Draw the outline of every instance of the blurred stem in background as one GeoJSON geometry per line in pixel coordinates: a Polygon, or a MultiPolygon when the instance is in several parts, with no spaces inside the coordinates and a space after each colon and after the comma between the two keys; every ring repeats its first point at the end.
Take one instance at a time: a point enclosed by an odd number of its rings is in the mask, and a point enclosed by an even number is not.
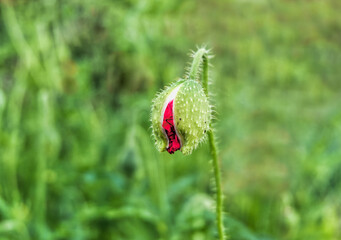
{"type": "Polygon", "coordinates": [[[60,76],[58,68],[58,59],[56,50],[52,47],[54,40],[48,31],[48,22],[39,20],[30,22],[32,25],[34,40],[30,41],[25,37],[24,30],[12,5],[5,1],[3,4],[4,22],[10,38],[20,58],[18,70],[15,75],[15,80],[13,88],[8,100],[8,112],[9,116],[8,121],[10,124],[7,131],[10,139],[10,148],[5,155],[2,163],[6,166],[7,186],[3,186],[5,193],[8,193],[7,202],[14,209],[18,205],[25,209],[23,197],[19,191],[18,176],[17,170],[19,169],[21,159],[27,157],[22,154],[27,144],[34,150],[36,154],[33,158],[32,179],[33,184],[30,190],[30,196],[32,200],[28,207],[31,214],[27,216],[23,213],[19,216],[11,216],[19,222],[16,224],[25,226],[22,222],[28,221],[32,222],[33,236],[37,239],[46,239],[46,219],[47,198],[46,181],[48,160],[53,160],[58,148],[58,141],[54,141],[54,108],[53,103],[54,93],[59,87],[59,82],[60,76]],[[25,142],[24,126],[30,121],[36,122],[38,127],[31,132],[33,138],[25,142]]]}
{"type": "MultiPolygon", "coordinates": [[[[221,184],[221,180],[220,167],[218,159],[216,144],[214,133],[214,129],[210,125],[210,130],[208,132],[208,136],[211,156],[213,161],[212,164],[213,166],[214,178],[216,186],[216,217],[219,239],[224,240],[226,236],[225,235],[224,227],[223,222],[223,197],[221,184]]],[[[210,57],[208,50],[204,48],[200,48],[193,56],[193,60],[188,76],[189,79],[197,79],[201,71],[202,73],[202,83],[204,90],[205,94],[209,97],[208,88],[208,68],[209,66],[208,61],[210,57]]]]}

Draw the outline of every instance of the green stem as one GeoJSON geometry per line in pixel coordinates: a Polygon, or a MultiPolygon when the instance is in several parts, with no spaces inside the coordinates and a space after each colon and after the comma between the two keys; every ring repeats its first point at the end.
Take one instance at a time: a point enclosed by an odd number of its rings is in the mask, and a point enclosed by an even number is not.
{"type": "Polygon", "coordinates": [[[224,229],[223,220],[223,197],[221,183],[221,179],[220,168],[217,155],[216,143],[215,140],[214,133],[211,129],[208,133],[211,155],[213,159],[213,167],[215,179],[216,187],[216,217],[219,236],[221,240],[225,239],[224,229]]]}
{"type": "MultiPolygon", "coordinates": [[[[220,169],[217,152],[216,143],[215,139],[214,132],[211,127],[211,129],[208,134],[210,149],[211,156],[213,160],[213,170],[215,179],[216,189],[216,218],[219,237],[220,240],[225,240],[225,234],[223,220],[223,196],[221,182],[221,176],[220,169]]],[[[202,71],[202,83],[205,94],[209,97],[208,90],[208,67],[209,51],[204,48],[200,48],[193,56],[193,62],[188,75],[188,79],[192,79],[197,80],[201,69],[202,71]]]]}
{"type": "MultiPolygon", "coordinates": [[[[201,67],[206,61],[206,65],[207,65],[208,61],[208,50],[207,50],[204,48],[200,48],[193,56],[193,60],[188,76],[188,78],[193,80],[197,80],[199,75],[201,71],[201,67]]],[[[206,66],[206,70],[207,70],[208,66],[206,66]]],[[[203,85],[205,84],[203,81],[203,85]]],[[[207,85],[207,82],[206,83],[207,85]]]]}

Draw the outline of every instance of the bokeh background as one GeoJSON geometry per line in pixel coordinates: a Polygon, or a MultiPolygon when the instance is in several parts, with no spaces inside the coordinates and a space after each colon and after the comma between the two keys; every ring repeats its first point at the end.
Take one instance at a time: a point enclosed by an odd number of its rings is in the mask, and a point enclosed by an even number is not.
{"type": "Polygon", "coordinates": [[[215,126],[219,145],[223,181],[225,220],[231,239],[244,240],[335,240],[341,237],[341,1],[335,0],[213,0],[209,1],[105,0],[101,1],[79,0],[1,0],[0,8],[0,240],[80,240],[84,239],[119,240],[205,240],[215,239],[214,187],[207,144],[203,144],[192,155],[184,157],[179,151],[173,155],[157,152],[153,144],[149,119],[151,102],[155,94],[166,85],[183,76],[190,60],[188,53],[205,43],[215,54],[211,71],[213,100],[216,112],[215,126]]]}

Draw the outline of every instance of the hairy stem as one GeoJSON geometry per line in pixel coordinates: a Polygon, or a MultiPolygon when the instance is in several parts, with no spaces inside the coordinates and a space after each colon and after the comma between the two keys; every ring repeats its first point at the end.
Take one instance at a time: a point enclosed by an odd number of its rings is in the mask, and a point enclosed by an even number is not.
{"type": "MultiPolygon", "coordinates": [[[[223,198],[221,182],[221,178],[220,169],[217,152],[216,143],[215,139],[214,132],[211,127],[211,129],[208,134],[210,149],[211,156],[213,160],[213,169],[216,187],[216,218],[219,237],[220,240],[225,240],[225,234],[223,220],[223,198]]],[[[202,69],[202,83],[205,93],[208,98],[208,61],[209,57],[208,55],[209,51],[204,48],[200,48],[193,56],[193,62],[189,74],[187,78],[197,80],[200,72],[202,69]]]]}
{"type": "Polygon", "coordinates": [[[223,196],[221,186],[221,179],[220,168],[217,155],[216,143],[215,140],[214,133],[211,129],[208,133],[210,147],[211,155],[213,159],[213,167],[215,179],[216,187],[216,217],[219,236],[219,239],[223,240],[225,237],[223,221],[223,196]]]}
{"type": "Polygon", "coordinates": [[[205,58],[207,63],[208,52],[209,51],[204,48],[200,48],[197,52],[195,52],[193,56],[193,60],[188,76],[188,78],[196,81],[201,71],[201,67],[203,64],[205,58]]]}

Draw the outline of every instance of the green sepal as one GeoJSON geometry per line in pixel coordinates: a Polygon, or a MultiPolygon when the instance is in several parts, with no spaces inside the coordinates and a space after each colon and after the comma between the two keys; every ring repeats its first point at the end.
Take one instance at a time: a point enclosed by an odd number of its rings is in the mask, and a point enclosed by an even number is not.
{"type": "Polygon", "coordinates": [[[181,148],[181,152],[185,155],[191,154],[192,152],[198,145],[201,142],[205,139],[206,133],[209,129],[211,118],[211,108],[208,100],[206,95],[203,90],[201,84],[194,80],[186,80],[183,84],[179,90],[175,99],[174,108],[174,119],[177,130],[182,144],[181,148]]]}
{"type": "Polygon", "coordinates": [[[173,111],[174,125],[181,142],[181,152],[185,155],[191,154],[192,152],[205,138],[206,133],[209,129],[211,118],[211,108],[207,97],[200,83],[194,80],[187,80],[181,79],[168,87],[167,87],[157,95],[153,101],[151,118],[152,124],[152,129],[157,149],[161,152],[166,150],[168,142],[167,138],[162,127],[163,111],[168,102],[166,102],[169,95],[178,87],[179,87],[177,94],[175,96],[173,106],[173,111]]]}

